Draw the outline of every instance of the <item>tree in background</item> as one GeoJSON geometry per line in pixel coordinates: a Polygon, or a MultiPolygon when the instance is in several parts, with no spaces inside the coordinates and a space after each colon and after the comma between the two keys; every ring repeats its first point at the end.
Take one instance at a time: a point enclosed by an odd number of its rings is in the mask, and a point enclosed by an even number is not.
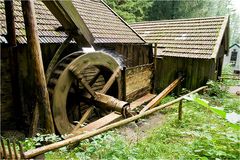
{"type": "Polygon", "coordinates": [[[240,43],[240,15],[236,13],[232,7],[231,0],[105,0],[107,4],[121,16],[125,20],[130,23],[147,20],[163,20],[170,19],[193,18],[204,17],[219,16],[223,16],[230,15],[230,45],[234,43],[240,43]]]}
{"type": "Polygon", "coordinates": [[[145,19],[147,11],[148,11],[149,7],[151,7],[153,2],[151,1],[153,0],[105,0],[106,3],[119,15],[126,21],[130,23],[133,22],[143,21],[145,19]]]}

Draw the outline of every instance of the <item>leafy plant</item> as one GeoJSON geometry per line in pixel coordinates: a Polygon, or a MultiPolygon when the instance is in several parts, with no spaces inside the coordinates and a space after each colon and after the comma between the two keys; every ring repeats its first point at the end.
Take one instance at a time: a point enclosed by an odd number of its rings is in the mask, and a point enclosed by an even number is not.
{"type": "Polygon", "coordinates": [[[215,96],[220,98],[227,94],[228,93],[227,89],[229,88],[222,83],[223,82],[213,81],[211,80],[207,82],[208,88],[208,90],[207,91],[210,96],[215,96]]]}
{"type": "Polygon", "coordinates": [[[27,138],[23,141],[21,142],[23,145],[23,147],[25,151],[27,150],[34,149],[34,148],[49,144],[60,141],[61,140],[63,139],[59,136],[54,134],[43,134],[37,133],[35,137],[31,138],[27,138]]]}

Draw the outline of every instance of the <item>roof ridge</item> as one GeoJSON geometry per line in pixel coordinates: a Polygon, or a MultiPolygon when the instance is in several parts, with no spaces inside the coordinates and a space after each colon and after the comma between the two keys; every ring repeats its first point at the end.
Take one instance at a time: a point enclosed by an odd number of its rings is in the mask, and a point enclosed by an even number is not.
{"type": "Polygon", "coordinates": [[[127,26],[141,39],[145,44],[146,42],[133,28],[124,20],[110,7],[102,0],[100,0],[110,11],[114,14],[127,26]]]}
{"type": "Polygon", "coordinates": [[[163,22],[173,22],[171,21],[175,22],[180,21],[184,21],[199,20],[205,20],[214,19],[225,18],[225,16],[212,16],[210,17],[203,17],[189,18],[174,19],[166,20],[159,20],[145,21],[131,23],[131,25],[148,23],[163,22]]]}

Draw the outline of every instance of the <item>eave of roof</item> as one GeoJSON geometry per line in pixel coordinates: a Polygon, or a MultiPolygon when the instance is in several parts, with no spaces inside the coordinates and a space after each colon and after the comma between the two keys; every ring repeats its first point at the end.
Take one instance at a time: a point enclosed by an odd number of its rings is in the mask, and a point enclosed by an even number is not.
{"type": "Polygon", "coordinates": [[[229,47],[229,49],[235,46],[236,45],[239,49],[240,47],[240,45],[236,43],[232,45],[229,47]]]}

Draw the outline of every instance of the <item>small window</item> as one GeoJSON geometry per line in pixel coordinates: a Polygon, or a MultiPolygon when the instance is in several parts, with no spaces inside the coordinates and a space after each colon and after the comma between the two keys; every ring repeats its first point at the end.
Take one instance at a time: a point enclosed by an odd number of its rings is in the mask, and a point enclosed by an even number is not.
{"type": "Polygon", "coordinates": [[[232,52],[230,61],[236,61],[237,59],[237,53],[238,53],[235,48],[232,52]]]}

